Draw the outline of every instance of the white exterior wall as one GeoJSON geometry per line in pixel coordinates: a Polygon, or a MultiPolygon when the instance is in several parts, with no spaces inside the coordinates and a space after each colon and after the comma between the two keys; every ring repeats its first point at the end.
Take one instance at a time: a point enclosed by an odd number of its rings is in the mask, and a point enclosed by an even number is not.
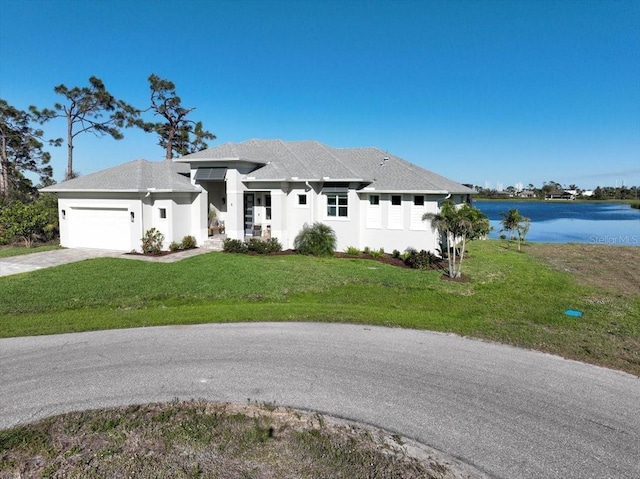
{"type": "Polygon", "coordinates": [[[204,244],[204,241],[208,239],[208,192],[203,188],[201,193],[192,198],[189,214],[190,214],[191,228],[191,233],[196,239],[197,245],[200,246],[204,244]]]}
{"type": "Polygon", "coordinates": [[[402,252],[409,248],[420,250],[424,249],[434,252],[438,246],[437,236],[431,229],[428,223],[421,220],[423,214],[427,212],[437,212],[439,196],[425,196],[424,205],[420,206],[414,205],[414,194],[392,194],[402,196],[401,205],[391,205],[391,194],[372,192],[360,192],[358,204],[361,210],[360,227],[362,232],[360,244],[351,244],[362,250],[366,247],[377,250],[383,248],[385,252],[390,253],[394,250],[402,252]],[[378,195],[380,199],[378,206],[370,205],[369,195],[378,195]]]}
{"type": "Polygon", "coordinates": [[[321,193],[321,185],[311,183],[311,189],[303,183],[283,183],[281,184],[250,184],[250,191],[254,191],[257,196],[269,191],[272,199],[272,217],[270,221],[263,221],[259,215],[264,210],[256,205],[256,224],[266,224],[271,224],[271,236],[278,239],[285,249],[293,248],[295,238],[305,224],[320,222],[329,226],[335,231],[337,238],[337,251],[343,251],[350,246],[363,250],[366,246],[372,249],[383,249],[389,253],[396,249],[402,252],[409,248],[429,250],[435,252],[439,246],[438,238],[427,223],[422,221],[422,215],[427,212],[437,212],[442,195],[434,196],[425,196],[424,205],[416,207],[413,194],[399,194],[402,198],[401,205],[397,206],[391,205],[391,194],[371,192],[363,193],[352,189],[348,190],[348,217],[328,217],[327,212],[327,196],[321,193]],[[380,204],[373,208],[369,203],[369,194],[377,194],[380,198],[380,204]],[[300,205],[297,198],[303,194],[307,194],[307,205],[300,205]]]}
{"type": "Polygon", "coordinates": [[[292,184],[287,196],[286,203],[288,214],[287,222],[288,230],[287,238],[288,248],[293,248],[295,238],[303,228],[305,224],[310,225],[317,221],[318,216],[318,198],[316,190],[308,187],[303,183],[292,184]],[[307,205],[299,205],[299,195],[306,195],[307,205]]]}
{"type": "MultiPolygon", "coordinates": [[[[354,183],[348,191],[348,217],[328,217],[327,212],[327,195],[322,193],[322,182],[307,184],[303,181],[259,182],[250,181],[250,174],[243,170],[239,171],[227,164],[228,169],[223,189],[216,193],[226,198],[225,211],[221,211],[220,219],[224,219],[227,237],[241,240],[245,240],[244,219],[244,193],[254,193],[256,200],[254,204],[254,224],[262,225],[263,234],[269,224],[272,238],[277,238],[285,249],[293,248],[295,238],[305,224],[321,222],[331,227],[335,232],[338,240],[337,249],[342,252],[351,245],[361,250],[366,247],[383,250],[389,253],[396,249],[402,252],[409,248],[436,252],[440,246],[438,237],[427,222],[422,221],[422,215],[427,212],[437,213],[439,202],[444,200],[446,195],[424,195],[424,205],[415,205],[413,193],[383,193],[372,191],[356,191],[354,183]],[[265,194],[271,195],[271,220],[266,220],[265,194]],[[369,194],[380,196],[380,204],[374,207],[369,204],[369,194]],[[300,205],[297,198],[302,194],[307,194],[307,205],[300,205]],[[392,196],[401,196],[401,205],[391,205],[392,196]]],[[[206,190],[197,201],[199,212],[194,212],[195,205],[191,206],[191,216],[199,218],[200,226],[191,229],[200,231],[201,237],[195,236],[200,244],[207,236],[207,215],[208,205],[206,190]]],[[[454,195],[451,199],[457,203],[465,201],[467,195],[454,195]]],[[[192,178],[198,168],[192,165],[192,178]]],[[[208,164],[198,163],[202,168],[208,164]]]]}
{"type": "Polygon", "coordinates": [[[141,240],[146,231],[154,227],[164,234],[163,249],[167,249],[172,241],[180,242],[185,235],[194,235],[200,245],[202,240],[198,235],[198,224],[193,221],[194,216],[199,216],[198,212],[202,194],[196,195],[189,193],[165,193],[148,195],[141,193],[113,193],[109,194],[85,193],[63,193],[58,193],[58,202],[60,229],[60,243],[62,247],[112,249],[120,251],[141,251],[141,240]],[[160,218],[160,208],[165,208],[167,219],[160,218]]]}
{"type": "Polygon", "coordinates": [[[143,216],[139,194],[132,195],[122,194],[100,195],[93,193],[58,193],[58,202],[61,246],[71,248],[95,248],[128,251],[139,248],[142,228],[142,220],[143,216]],[[91,224],[92,217],[97,220],[95,224],[91,224]]]}
{"type": "Polygon", "coordinates": [[[360,247],[362,240],[362,229],[360,228],[361,220],[361,207],[358,195],[354,189],[349,189],[347,195],[347,217],[341,217],[337,216],[333,217],[327,215],[328,206],[327,195],[321,193],[318,197],[319,209],[319,221],[331,227],[337,235],[337,251],[343,251],[350,246],[360,247]]]}
{"type": "Polygon", "coordinates": [[[241,179],[241,175],[236,169],[228,169],[226,175],[226,202],[227,210],[224,216],[226,233],[227,237],[234,239],[244,240],[244,193],[247,189],[241,179]]]}
{"type": "Polygon", "coordinates": [[[174,241],[180,243],[185,236],[190,235],[194,236],[199,244],[201,244],[200,221],[193,221],[193,212],[199,210],[199,201],[194,201],[191,193],[174,193],[169,196],[165,194],[159,195],[151,195],[152,201],[151,207],[147,209],[146,224],[159,230],[164,236],[163,249],[168,249],[170,244],[174,241]],[[166,217],[161,218],[161,209],[165,209],[166,217]]]}

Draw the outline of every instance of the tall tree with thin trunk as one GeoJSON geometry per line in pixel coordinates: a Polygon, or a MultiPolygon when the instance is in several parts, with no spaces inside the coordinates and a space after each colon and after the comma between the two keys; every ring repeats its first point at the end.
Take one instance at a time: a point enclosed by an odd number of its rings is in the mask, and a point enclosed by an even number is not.
{"type": "MultiPolygon", "coordinates": [[[[34,120],[33,115],[10,105],[4,100],[0,99],[0,197],[6,199],[32,189],[31,181],[26,178],[24,173],[29,172],[36,173],[39,177],[41,183],[45,185],[51,182],[52,170],[50,164],[50,154],[43,150],[44,144],[43,131],[32,126],[34,120]]],[[[47,141],[51,146],[58,146],[62,143],[62,139],[47,141]]]]}
{"type": "Polygon", "coordinates": [[[161,117],[160,121],[145,122],[140,120],[137,124],[146,132],[156,132],[159,136],[158,144],[165,150],[165,159],[172,159],[174,154],[183,155],[206,149],[208,146],[205,140],[215,140],[216,136],[203,128],[203,124],[186,118],[196,107],[186,108],[181,105],[181,98],[177,96],[174,83],[168,80],[163,79],[152,73],[148,79],[150,86],[151,94],[150,98],[151,106],[143,112],[152,111],[153,115],[161,117]]]}
{"type": "Polygon", "coordinates": [[[45,122],[55,118],[65,118],[67,125],[67,166],[65,178],[70,179],[76,175],[73,169],[74,145],[74,139],[82,133],[90,132],[99,137],[107,135],[117,140],[122,139],[123,135],[121,129],[124,127],[133,126],[138,113],[133,107],[124,102],[113,97],[106,89],[105,84],[98,78],[93,76],[89,78],[89,86],[69,88],[62,83],[54,88],[54,92],[65,97],[65,103],[56,103],[53,109],[45,109],[41,111],[32,108],[32,113],[38,116],[41,122],[45,122]]]}

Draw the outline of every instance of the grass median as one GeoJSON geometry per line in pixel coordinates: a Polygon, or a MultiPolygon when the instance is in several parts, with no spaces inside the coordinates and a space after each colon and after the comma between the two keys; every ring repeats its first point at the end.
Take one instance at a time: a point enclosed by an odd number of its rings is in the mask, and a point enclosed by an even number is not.
{"type": "Polygon", "coordinates": [[[5,337],[159,325],[241,321],[317,321],[362,323],[450,332],[534,349],[640,374],[640,248],[596,245],[528,245],[522,254],[500,241],[471,242],[462,269],[472,280],[467,283],[442,281],[439,271],[420,271],[394,267],[369,260],[286,256],[253,256],[219,253],[209,253],[170,264],[142,262],[111,258],[95,259],[0,279],[0,337],[5,337]],[[583,311],[582,318],[564,315],[566,308],[583,311]]]}

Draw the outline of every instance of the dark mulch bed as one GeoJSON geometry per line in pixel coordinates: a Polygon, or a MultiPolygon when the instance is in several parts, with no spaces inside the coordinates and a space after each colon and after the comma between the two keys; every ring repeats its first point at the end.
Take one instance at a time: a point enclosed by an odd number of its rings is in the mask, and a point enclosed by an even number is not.
{"type": "Polygon", "coordinates": [[[406,268],[410,268],[410,266],[406,265],[401,258],[395,258],[391,255],[387,254],[380,256],[374,256],[370,254],[364,253],[357,255],[350,255],[346,253],[340,252],[334,253],[334,257],[340,258],[355,259],[364,259],[376,261],[393,266],[401,267],[406,268]]]}
{"type": "MultiPolygon", "coordinates": [[[[124,253],[125,255],[140,256],[159,257],[166,256],[185,251],[184,249],[179,249],[174,251],[168,250],[163,250],[157,253],[143,253],[135,251],[127,252],[129,253],[124,253]]],[[[196,249],[194,248],[189,248],[192,249],[196,249]]]]}
{"type": "MultiPolygon", "coordinates": [[[[342,252],[335,252],[333,257],[348,259],[363,259],[375,261],[392,266],[411,269],[401,258],[395,258],[389,254],[384,254],[381,256],[374,256],[370,254],[364,253],[357,255],[352,255],[342,252]]],[[[124,253],[130,255],[159,257],[177,253],[184,250],[177,250],[175,251],[162,251],[156,254],[147,254],[136,252],[124,253]]],[[[459,282],[470,282],[470,276],[463,275],[459,278],[451,278],[446,274],[442,274],[441,279],[443,280],[459,282]]],[[[432,270],[446,271],[447,266],[445,260],[440,261],[431,265],[432,270]]],[[[270,253],[270,255],[277,256],[283,256],[297,254],[295,250],[291,249],[287,249],[274,253],[270,253]]],[[[251,255],[259,255],[255,251],[245,253],[251,255]]]]}
{"type": "MultiPolygon", "coordinates": [[[[335,252],[333,256],[337,258],[354,259],[364,259],[376,261],[393,266],[401,267],[406,268],[411,268],[406,265],[402,259],[398,258],[393,258],[390,254],[385,254],[381,256],[374,256],[370,254],[362,253],[358,255],[352,255],[342,252],[335,252]]],[[[287,249],[273,254],[274,255],[288,255],[297,254],[295,250],[291,249],[287,249]]],[[[436,265],[433,269],[438,269],[436,265]]]]}

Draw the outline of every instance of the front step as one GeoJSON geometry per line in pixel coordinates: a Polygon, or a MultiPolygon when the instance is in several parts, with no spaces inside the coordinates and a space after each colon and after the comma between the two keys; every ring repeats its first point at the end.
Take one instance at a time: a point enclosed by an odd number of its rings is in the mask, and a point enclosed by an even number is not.
{"type": "Polygon", "coordinates": [[[208,249],[215,251],[223,251],[223,243],[226,238],[225,233],[220,235],[216,235],[209,238],[203,242],[202,247],[208,249]]]}

